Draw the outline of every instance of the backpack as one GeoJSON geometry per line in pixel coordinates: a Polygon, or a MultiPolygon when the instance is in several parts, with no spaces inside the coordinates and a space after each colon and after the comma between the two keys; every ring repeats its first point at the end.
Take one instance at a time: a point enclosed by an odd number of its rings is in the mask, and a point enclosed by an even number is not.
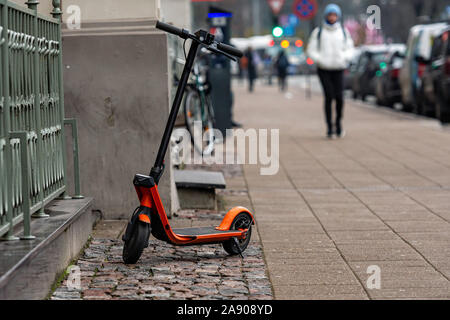
{"type": "Polygon", "coordinates": [[[280,57],[278,61],[278,68],[283,69],[287,68],[289,64],[287,57],[284,55],[280,57]]]}
{"type": "MultiPolygon", "coordinates": [[[[319,28],[318,35],[317,33],[318,47],[319,52],[321,48],[321,37],[323,25],[321,24],[319,28]]],[[[347,39],[347,34],[345,30],[344,23],[341,23],[341,28],[344,35],[344,40],[346,43],[347,39]]]]}
{"type": "Polygon", "coordinates": [[[240,64],[242,69],[244,69],[244,70],[248,68],[249,58],[244,55],[240,60],[240,64]]]}

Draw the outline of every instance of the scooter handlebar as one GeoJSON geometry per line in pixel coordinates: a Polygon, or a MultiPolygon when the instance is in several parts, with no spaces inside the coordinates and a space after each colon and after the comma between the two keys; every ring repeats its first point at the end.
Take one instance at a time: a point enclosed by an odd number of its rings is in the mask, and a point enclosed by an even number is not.
{"type": "Polygon", "coordinates": [[[183,30],[174,26],[163,22],[157,21],[156,24],[156,28],[157,28],[166,32],[176,35],[180,37],[183,37],[183,30]]]}
{"type": "Polygon", "coordinates": [[[243,52],[236,48],[222,43],[218,43],[217,46],[218,49],[233,56],[240,58],[243,56],[243,52]]]}
{"type": "MultiPolygon", "coordinates": [[[[161,30],[175,35],[180,37],[184,39],[191,38],[191,39],[199,41],[195,35],[191,35],[188,30],[178,28],[172,25],[163,22],[157,21],[156,24],[156,28],[157,28],[161,30]]],[[[221,43],[217,43],[217,49],[223,53],[236,57],[241,58],[243,55],[242,51],[241,51],[234,47],[221,43]]],[[[211,51],[215,51],[211,48],[210,49],[211,51]]],[[[217,52],[215,53],[219,53],[221,52],[217,52]]]]}

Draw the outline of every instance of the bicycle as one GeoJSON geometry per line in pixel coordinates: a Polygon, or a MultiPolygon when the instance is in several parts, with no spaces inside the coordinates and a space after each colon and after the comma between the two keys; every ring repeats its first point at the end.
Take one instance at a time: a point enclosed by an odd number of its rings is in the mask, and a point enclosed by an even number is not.
{"type": "MultiPolygon", "coordinates": [[[[183,108],[186,127],[190,134],[191,141],[196,151],[203,155],[207,156],[213,154],[214,150],[215,138],[214,132],[215,124],[214,112],[210,95],[211,85],[208,80],[207,73],[207,68],[206,64],[195,63],[193,69],[190,82],[187,87],[183,108]],[[201,139],[195,135],[195,125],[201,123],[201,139]]],[[[202,58],[206,57],[207,53],[199,56],[198,58],[202,58]]]]}

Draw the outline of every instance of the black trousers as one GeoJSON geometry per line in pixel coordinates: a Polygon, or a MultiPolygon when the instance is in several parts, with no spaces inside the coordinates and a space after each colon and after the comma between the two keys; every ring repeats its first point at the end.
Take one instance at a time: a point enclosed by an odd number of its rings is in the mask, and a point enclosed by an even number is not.
{"type": "Polygon", "coordinates": [[[287,82],[286,79],[286,75],[282,75],[284,76],[278,76],[278,82],[280,90],[284,92],[286,89],[287,88],[286,83],[287,82]]]}
{"type": "Polygon", "coordinates": [[[324,106],[326,122],[328,127],[328,131],[332,131],[333,127],[332,116],[332,103],[334,99],[336,102],[336,116],[335,121],[336,129],[339,133],[341,129],[341,120],[343,115],[344,101],[343,97],[344,85],[344,77],[343,79],[344,71],[342,70],[325,70],[318,68],[318,74],[319,78],[322,85],[325,98],[325,106],[324,106]]]}

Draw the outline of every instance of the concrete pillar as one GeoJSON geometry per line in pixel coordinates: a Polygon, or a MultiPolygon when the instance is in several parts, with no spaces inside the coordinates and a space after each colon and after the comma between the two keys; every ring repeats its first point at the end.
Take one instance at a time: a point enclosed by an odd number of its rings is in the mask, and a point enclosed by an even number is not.
{"type": "Polygon", "coordinates": [[[161,14],[165,22],[171,23],[181,28],[185,28],[191,30],[191,0],[161,0],[161,14]]]}
{"type": "MultiPolygon", "coordinates": [[[[66,117],[77,117],[79,129],[80,161],[82,190],[83,194],[93,196],[95,200],[93,208],[102,211],[104,217],[108,219],[129,218],[132,211],[139,204],[132,182],[135,173],[148,174],[155,158],[169,112],[169,91],[171,76],[169,78],[167,36],[154,28],[156,20],[160,18],[160,0],[135,0],[131,1],[115,0],[63,0],[63,14],[63,49],[65,103],[66,117]],[[75,16],[78,12],[81,19],[80,28],[73,29],[75,16]]],[[[159,190],[168,215],[172,212],[173,179],[169,155],[166,159],[166,171],[159,185],[159,190]]]]}

